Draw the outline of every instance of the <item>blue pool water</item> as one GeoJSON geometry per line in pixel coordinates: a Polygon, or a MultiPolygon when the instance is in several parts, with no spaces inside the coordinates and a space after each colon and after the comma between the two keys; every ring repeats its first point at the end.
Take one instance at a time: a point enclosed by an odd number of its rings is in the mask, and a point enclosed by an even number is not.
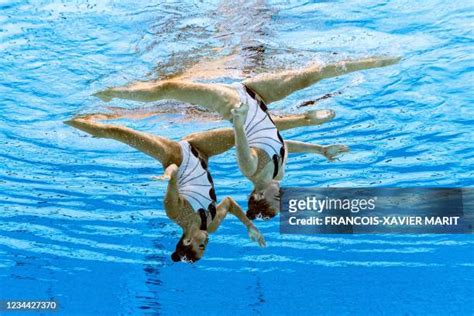
{"type": "MultiPolygon", "coordinates": [[[[303,128],[283,133],[286,138],[327,144],[344,143],[353,150],[332,164],[314,155],[291,155],[284,186],[320,186],[457,187],[474,185],[473,34],[474,7],[471,1],[397,1],[224,1],[168,2],[162,4],[134,1],[106,2],[0,1],[0,299],[53,299],[59,302],[62,313],[70,315],[155,314],[302,314],[472,315],[474,311],[474,240],[469,235],[388,235],[368,236],[316,235],[279,235],[278,220],[257,223],[267,239],[268,247],[261,250],[248,240],[244,230],[235,219],[228,219],[210,241],[205,257],[194,265],[172,263],[169,257],[181,232],[163,214],[162,202],[165,184],[149,180],[163,171],[157,161],[114,141],[94,139],[61,123],[79,113],[106,111],[104,104],[90,95],[99,89],[132,81],[158,78],[188,69],[196,62],[236,54],[241,59],[224,71],[241,73],[207,80],[229,82],[258,73],[301,67],[313,61],[332,61],[350,57],[386,54],[404,56],[397,66],[346,75],[320,83],[270,107],[281,112],[300,111],[294,105],[333,92],[340,92],[316,105],[337,111],[336,120],[319,127],[303,128]]],[[[229,125],[223,121],[188,122],[178,113],[137,120],[122,120],[121,124],[176,139],[195,131],[229,125]]],[[[234,150],[210,161],[219,197],[231,195],[243,206],[251,186],[238,172],[234,150]]],[[[110,105],[127,108],[169,106],[169,102],[143,105],[138,103],[114,100],[110,105]]]]}

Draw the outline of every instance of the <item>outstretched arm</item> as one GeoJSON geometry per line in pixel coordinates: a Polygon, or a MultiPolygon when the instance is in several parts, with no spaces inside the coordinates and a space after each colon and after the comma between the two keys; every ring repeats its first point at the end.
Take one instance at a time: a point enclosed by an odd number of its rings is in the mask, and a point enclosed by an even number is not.
{"type": "Polygon", "coordinates": [[[294,92],[310,86],[321,80],[341,75],[360,70],[388,66],[398,62],[401,58],[387,57],[373,57],[365,59],[341,61],[337,63],[324,65],[313,65],[301,70],[295,70],[274,74],[263,74],[250,79],[245,80],[243,83],[253,90],[268,104],[282,99],[294,92]]]}
{"type": "Polygon", "coordinates": [[[350,151],[348,147],[344,145],[333,145],[325,146],[297,141],[285,141],[289,153],[315,153],[320,154],[324,156],[329,160],[333,160],[339,154],[350,151]]]}
{"type": "Polygon", "coordinates": [[[320,125],[327,122],[331,121],[336,115],[334,111],[326,109],[317,110],[309,111],[305,113],[301,114],[290,115],[278,116],[271,115],[272,119],[274,122],[278,130],[281,131],[295,128],[303,126],[309,126],[320,125]]]}
{"type": "Polygon", "coordinates": [[[166,192],[164,199],[164,204],[166,213],[169,218],[174,218],[178,216],[180,212],[181,206],[183,202],[179,194],[178,188],[177,179],[178,166],[176,164],[172,164],[166,168],[163,176],[155,178],[158,180],[167,180],[168,184],[166,192]]]}
{"type": "Polygon", "coordinates": [[[238,204],[231,197],[226,197],[217,207],[217,212],[216,216],[212,222],[208,227],[208,232],[212,233],[216,231],[226,216],[228,212],[229,212],[239,219],[242,224],[244,224],[248,231],[249,236],[252,240],[257,242],[263,248],[266,244],[263,236],[259,231],[254,225],[247,217],[238,204]]]}
{"type": "Polygon", "coordinates": [[[180,215],[185,203],[185,199],[179,194],[178,185],[178,176],[177,178],[178,170],[178,166],[173,163],[166,168],[164,174],[159,177],[153,177],[154,180],[168,181],[167,189],[165,194],[164,201],[164,208],[166,213],[168,217],[172,220],[176,218],[180,215]]]}
{"type": "Polygon", "coordinates": [[[240,169],[246,177],[250,177],[254,175],[257,169],[258,163],[258,157],[254,149],[250,148],[248,142],[247,137],[244,130],[244,124],[245,120],[248,110],[248,104],[242,103],[240,107],[232,110],[231,112],[233,116],[232,123],[233,121],[235,136],[235,141],[237,154],[237,158],[240,169]]]}

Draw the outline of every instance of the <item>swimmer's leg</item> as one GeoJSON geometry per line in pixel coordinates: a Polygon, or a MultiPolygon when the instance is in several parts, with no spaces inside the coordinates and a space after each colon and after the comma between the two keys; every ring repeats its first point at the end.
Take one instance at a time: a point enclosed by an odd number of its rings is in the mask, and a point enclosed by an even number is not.
{"type": "Polygon", "coordinates": [[[320,154],[326,157],[327,159],[332,161],[338,155],[345,152],[349,152],[349,147],[342,145],[334,145],[324,146],[297,141],[285,141],[289,153],[315,153],[320,154]]]}
{"type": "Polygon", "coordinates": [[[166,113],[166,112],[159,109],[150,109],[152,110],[144,109],[128,109],[116,107],[108,107],[106,108],[112,112],[108,113],[100,113],[100,112],[83,115],[78,116],[75,118],[80,118],[90,120],[102,121],[107,120],[112,120],[122,118],[132,119],[135,120],[147,118],[156,115],[166,113]]]}
{"type": "MultiPolygon", "coordinates": [[[[208,131],[193,133],[183,138],[193,145],[196,149],[207,157],[210,157],[221,154],[231,149],[235,144],[235,136],[233,128],[221,128],[208,131]]],[[[330,110],[317,110],[301,114],[278,116],[274,116],[270,114],[276,126],[281,131],[306,126],[319,125],[330,120],[335,117],[335,113],[330,110]]]]}
{"type": "Polygon", "coordinates": [[[233,87],[221,84],[208,84],[177,80],[165,80],[156,82],[139,82],[123,87],[110,88],[103,91],[98,92],[94,95],[100,98],[104,101],[109,101],[114,98],[128,99],[131,100],[148,102],[167,99],[172,99],[192,104],[204,106],[210,110],[218,113],[226,119],[231,118],[230,110],[240,103],[239,96],[233,87]]]}
{"type": "Polygon", "coordinates": [[[168,180],[168,185],[164,199],[165,211],[170,218],[175,218],[178,214],[178,208],[180,197],[177,185],[177,176],[178,167],[182,161],[182,156],[179,144],[166,138],[137,131],[131,129],[126,127],[96,122],[91,119],[80,118],[76,118],[65,122],[65,123],[99,138],[110,138],[124,143],[133,147],[158,160],[161,162],[165,171],[163,176],[154,178],[162,180],[168,180]]]}
{"type": "Polygon", "coordinates": [[[277,116],[271,115],[272,119],[279,131],[296,128],[303,126],[307,126],[320,125],[327,122],[331,121],[336,115],[334,111],[326,109],[317,110],[309,111],[305,113],[301,114],[289,115],[277,116]]]}
{"type": "Polygon", "coordinates": [[[243,83],[253,90],[268,104],[282,99],[294,92],[303,89],[312,85],[323,79],[334,77],[360,70],[388,66],[398,62],[401,58],[389,57],[372,57],[366,59],[342,61],[337,63],[324,65],[313,65],[301,70],[294,70],[273,74],[263,74],[250,79],[245,80],[243,83]]]}
{"type": "Polygon", "coordinates": [[[208,158],[217,155],[221,154],[231,149],[235,145],[235,141],[234,132],[232,128],[220,128],[203,132],[199,132],[193,133],[183,138],[187,141],[202,154],[208,158]]]}
{"type": "MultiPolygon", "coordinates": [[[[154,116],[178,113],[183,114],[183,110],[179,108],[160,108],[162,107],[128,109],[117,107],[105,107],[112,112],[106,113],[100,113],[100,112],[83,115],[77,117],[102,121],[123,118],[134,120],[139,120],[154,116]]],[[[183,121],[196,120],[194,119],[212,120],[214,121],[219,120],[219,114],[214,115],[206,110],[198,107],[189,107],[186,111],[183,121]]]]}
{"type": "Polygon", "coordinates": [[[135,148],[160,161],[165,169],[172,164],[180,165],[182,160],[180,147],[178,143],[166,138],[138,131],[125,127],[116,125],[100,123],[83,117],[84,118],[75,118],[65,122],[67,124],[99,138],[107,138],[116,140],[135,148]]]}

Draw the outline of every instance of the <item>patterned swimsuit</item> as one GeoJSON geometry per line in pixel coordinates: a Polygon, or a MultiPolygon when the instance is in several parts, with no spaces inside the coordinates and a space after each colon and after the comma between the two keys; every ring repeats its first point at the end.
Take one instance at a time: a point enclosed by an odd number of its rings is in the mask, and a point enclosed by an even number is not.
{"type": "MultiPolygon", "coordinates": [[[[244,125],[244,131],[246,135],[249,147],[261,149],[273,161],[274,165],[273,179],[277,178],[281,178],[283,173],[286,162],[286,149],[282,138],[275,124],[268,113],[266,105],[255,92],[243,84],[239,83],[234,85],[242,103],[246,103],[249,107],[246,119],[244,125]]],[[[268,159],[259,154],[259,165],[256,174],[268,163],[268,159]]]]}
{"type": "Polygon", "coordinates": [[[187,219],[192,214],[197,212],[201,219],[201,230],[207,230],[208,226],[216,216],[216,196],[213,181],[204,159],[200,157],[198,152],[192,146],[188,141],[180,141],[179,144],[181,148],[183,160],[178,169],[178,193],[187,200],[191,206],[192,210],[182,210],[182,214],[174,220],[179,224],[187,219]]]}

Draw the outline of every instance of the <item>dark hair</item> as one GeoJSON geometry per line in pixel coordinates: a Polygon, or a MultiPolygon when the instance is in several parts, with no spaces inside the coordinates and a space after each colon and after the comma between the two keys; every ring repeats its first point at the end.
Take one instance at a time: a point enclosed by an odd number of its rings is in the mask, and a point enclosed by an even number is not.
{"type": "Polygon", "coordinates": [[[264,198],[258,199],[255,196],[255,189],[251,194],[248,201],[248,209],[246,213],[247,217],[251,220],[258,218],[263,218],[261,219],[267,220],[273,217],[277,214],[277,211],[273,208],[270,205],[264,198]]]}
{"type": "Polygon", "coordinates": [[[178,262],[182,261],[186,262],[193,263],[199,260],[201,258],[197,256],[197,253],[193,250],[191,245],[184,245],[183,241],[184,239],[184,233],[181,238],[178,243],[177,243],[175,252],[172,253],[171,258],[174,262],[178,262]]]}

